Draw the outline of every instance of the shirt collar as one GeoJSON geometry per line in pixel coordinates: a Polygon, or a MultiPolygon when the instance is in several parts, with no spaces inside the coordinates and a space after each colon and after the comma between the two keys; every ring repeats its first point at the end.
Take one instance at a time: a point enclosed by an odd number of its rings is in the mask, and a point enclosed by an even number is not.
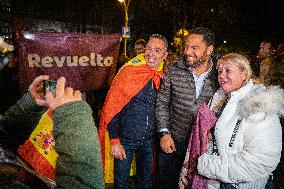
{"type": "Polygon", "coordinates": [[[213,63],[211,59],[209,59],[210,64],[211,64],[208,70],[204,72],[198,77],[193,71],[191,67],[189,67],[190,70],[194,76],[194,77],[198,78],[205,77],[211,72],[214,64],[213,63]]]}

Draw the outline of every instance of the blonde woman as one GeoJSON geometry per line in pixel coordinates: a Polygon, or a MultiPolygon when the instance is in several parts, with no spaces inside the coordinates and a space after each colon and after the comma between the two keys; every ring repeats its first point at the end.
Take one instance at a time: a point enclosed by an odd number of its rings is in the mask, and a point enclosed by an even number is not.
{"type": "Polygon", "coordinates": [[[262,85],[255,85],[251,79],[252,72],[248,61],[244,56],[235,53],[231,53],[222,57],[218,62],[217,68],[218,70],[218,81],[220,85],[220,89],[215,93],[210,104],[210,109],[214,111],[218,119],[215,126],[210,147],[206,153],[200,156],[198,160],[198,173],[208,178],[208,188],[247,188],[264,189],[270,176],[272,171],[276,168],[281,156],[282,140],[282,130],[279,119],[279,116],[284,114],[284,90],[277,87],[266,88],[262,85]]]}

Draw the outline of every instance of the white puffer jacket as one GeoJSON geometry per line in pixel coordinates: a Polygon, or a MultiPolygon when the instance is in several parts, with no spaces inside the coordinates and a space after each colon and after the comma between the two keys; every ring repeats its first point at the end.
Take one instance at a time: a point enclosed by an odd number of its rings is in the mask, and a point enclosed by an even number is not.
{"type": "MultiPolygon", "coordinates": [[[[251,188],[260,189],[264,188],[270,173],[276,168],[281,156],[282,142],[282,130],[278,115],[284,115],[284,90],[277,87],[273,87],[268,89],[261,85],[255,85],[250,80],[249,83],[238,90],[231,93],[231,97],[216,124],[215,132],[216,142],[218,148],[219,156],[206,153],[199,157],[198,162],[198,173],[210,179],[216,179],[228,183],[238,183],[238,188],[251,188]],[[241,120],[238,130],[236,128],[237,120],[241,120]]],[[[215,94],[212,100],[210,108],[215,106],[224,96],[224,92],[219,89],[215,94]]]]}

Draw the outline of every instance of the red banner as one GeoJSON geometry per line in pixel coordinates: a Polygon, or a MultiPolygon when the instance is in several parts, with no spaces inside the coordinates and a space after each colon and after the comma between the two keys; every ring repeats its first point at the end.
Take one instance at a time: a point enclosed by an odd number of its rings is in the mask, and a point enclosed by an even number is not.
{"type": "Polygon", "coordinates": [[[106,35],[94,34],[68,33],[62,33],[22,32],[19,38],[19,66],[20,86],[22,91],[27,89],[33,80],[38,76],[44,74],[49,75],[51,80],[57,80],[61,75],[67,78],[67,85],[83,91],[90,91],[100,89],[105,85],[109,85],[115,74],[119,50],[120,38],[120,34],[110,34],[106,35]]]}

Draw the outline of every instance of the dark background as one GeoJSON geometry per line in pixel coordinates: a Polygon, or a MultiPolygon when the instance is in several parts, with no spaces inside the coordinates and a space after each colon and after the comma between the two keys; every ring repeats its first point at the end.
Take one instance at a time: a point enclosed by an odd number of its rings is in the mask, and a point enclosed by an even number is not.
{"type": "MultiPolygon", "coordinates": [[[[128,40],[131,47],[136,39],[141,37],[147,39],[152,33],[159,33],[165,35],[171,43],[176,32],[181,28],[190,29],[194,27],[201,26],[209,27],[215,32],[217,40],[217,46],[222,46],[224,40],[227,40],[226,47],[233,51],[255,52],[258,48],[261,39],[267,38],[279,43],[284,41],[284,30],[283,25],[284,1],[278,0],[269,0],[265,1],[255,0],[131,0],[129,7],[129,25],[131,28],[131,38],[128,40]]],[[[121,33],[121,28],[124,24],[124,9],[122,4],[116,0],[52,0],[0,0],[3,2],[9,2],[11,7],[11,24],[15,18],[28,18],[62,22],[72,24],[76,26],[76,32],[86,32],[90,31],[100,33],[121,33]]]]}
{"type": "MultiPolygon", "coordinates": [[[[284,43],[284,28],[283,24],[284,12],[284,0],[131,0],[129,7],[129,25],[131,28],[131,37],[128,41],[128,49],[131,49],[135,40],[139,38],[147,39],[151,34],[155,33],[164,34],[172,44],[175,35],[181,28],[189,30],[195,27],[201,26],[208,27],[214,31],[217,40],[216,49],[230,51],[238,51],[247,52],[254,57],[258,50],[260,41],[265,38],[272,40],[275,44],[284,43]],[[222,41],[227,41],[226,45],[222,41]]],[[[16,46],[16,33],[20,30],[33,30],[43,23],[48,27],[54,24],[61,28],[65,28],[60,32],[102,33],[121,33],[121,28],[124,24],[124,10],[123,5],[116,0],[0,0],[0,36],[4,36],[6,41],[16,46]]],[[[6,67],[6,70],[0,74],[0,114],[13,104],[20,96],[18,89],[17,74],[17,70],[6,67]]],[[[103,88],[102,90],[87,95],[87,101],[92,107],[94,113],[94,117],[97,123],[99,112],[108,88],[103,88]]],[[[281,189],[284,189],[283,170],[283,157],[277,169],[275,176],[281,189]]],[[[172,46],[170,50],[175,50],[172,46]]]]}

